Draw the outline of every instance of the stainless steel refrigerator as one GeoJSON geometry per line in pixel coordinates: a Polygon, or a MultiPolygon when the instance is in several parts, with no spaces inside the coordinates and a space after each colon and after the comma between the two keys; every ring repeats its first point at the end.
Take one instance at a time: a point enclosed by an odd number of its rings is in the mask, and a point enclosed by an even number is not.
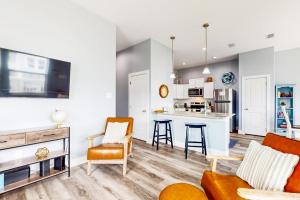
{"type": "Polygon", "coordinates": [[[230,122],[230,131],[232,132],[236,131],[236,95],[236,91],[232,89],[215,89],[214,92],[214,112],[220,113],[224,113],[235,114],[231,119],[230,122]]]}

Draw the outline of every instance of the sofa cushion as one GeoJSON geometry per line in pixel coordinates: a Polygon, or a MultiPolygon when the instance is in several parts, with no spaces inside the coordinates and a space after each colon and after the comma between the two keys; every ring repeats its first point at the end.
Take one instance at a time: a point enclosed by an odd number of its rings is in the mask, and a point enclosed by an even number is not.
{"type": "Polygon", "coordinates": [[[238,177],[233,175],[223,175],[219,174],[209,171],[205,171],[202,178],[201,185],[205,191],[205,192],[207,196],[210,200],[244,200],[244,199],[238,196],[237,191],[238,188],[252,188],[249,184],[238,177]]]}
{"type": "Polygon", "coordinates": [[[294,167],[298,164],[299,160],[299,156],[297,155],[285,153],[275,150],[268,146],[262,145],[255,141],[251,141],[246,153],[243,161],[239,167],[236,174],[242,179],[246,181],[253,187],[260,190],[277,191],[283,191],[288,179],[294,171],[294,167]]]}
{"type": "Polygon", "coordinates": [[[102,142],[105,143],[120,143],[124,142],[124,138],[126,134],[128,127],[128,122],[108,122],[107,125],[104,137],[102,142]]]}
{"type": "MultiPolygon", "coordinates": [[[[300,156],[300,141],[294,140],[281,136],[272,133],[268,133],[263,142],[263,144],[281,152],[286,153],[294,154],[300,156]]],[[[299,161],[295,168],[293,173],[288,180],[288,181],[285,187],[285,191],[288,192],[300,193],[300,161],[299,161]]]]}

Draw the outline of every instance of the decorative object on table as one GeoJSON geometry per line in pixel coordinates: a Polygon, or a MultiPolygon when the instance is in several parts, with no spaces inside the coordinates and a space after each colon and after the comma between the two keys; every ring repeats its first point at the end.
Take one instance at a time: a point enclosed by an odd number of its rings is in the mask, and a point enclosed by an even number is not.
{"type": "Polygon", "coordinates": [[[168,86],[164,84],[162,84],[159,89],[159,94],[161,98],[166,98],[168,96],[169,92],[168,86]]]}
{"type": "Polygon", "coordinates": [[[60,156],[62,157],[58,157],[54,159],[54,168],[55,170],[59,170],[60,171],[65,170],[65,156],[60,156]]]}
{"type": "Polygon", "coordinates": [[[209,78],[208,76],[206,82],[213,82],[213,77],[210,76],[209,78]]]}
{"type": "Polygon", "coordinates": [[[45,160],[41,162],[40,163],[40,175],[41,177],[45,176],[49,176],[50,174],[50,160],[45,160]]]}
{"type": "Polygon", "coordinates": [[[275,132],[281,135],[286,136],[287,136],[287,125],[283,112],[282,107],[284,106],[288,117],[289,117],[290,122],[292,128],[294,125],[294,119],[295,115],[294,106],[295,99],[293,95],[294,93],[294,89],[295,85],[293,84],[278,84],[280,85],[276,85],[275,98],[275,115],[274,113],[275,119],[275,132]]]}
{"type": "Polygon", "coordinates": [[[52,114],[52,120],[56,123],[57,127],[57,128],[61,128],[63,124],[66,119],[66,112],[65,112],[61,110],[55,110],[52,114]]]}
{"type": "Polygon", "coordinates": [[[173,70],[171,74],[170,75],[171,80],[172,79],[176,79],[176,75],[174,69],[174,44],[175,36],[171,36],[170,38],[172,42],[172,70],[173,70]]]}
{"type": "Polygon", "coordinates": [[[227,72],[223,74],[222,77],[222,83],[226,85],[229,85],[234,83],[235,77],[234,73],[232,72],[227,72]]]}
{"type": "Polygon", "coordinates": [[[35,154],[35,155],[38,160],[42,159],[47,158],[48,154],[49,154],[49,150],[45,147],[41,148],[38,148],[35,154]]]}
{"type": "Polygon", "coordinates": [[[4,174],[2,174],[4,173],[0,174],[0,191],[3,190],[4,190],[4,174]]]}
{"type": "Polygon", "coordinates": [[[205,48],[205,68],[203,70],[202,74],[210,74],[210,71],[208,65],[208,43],[207,34],[207,30],[209,26],[208,22],[207,24],[206,22],[204,25],[203,23],[203,27],[205,30],[205,45],[206,43],[205,48]]]}
{"type": "Polygon", "coordinates": [[[162,109],[158,109],[153,111],[155,113],[162,113],[166,112],[162,109]]]}
{"type": "Polygon", "coordinates": [[[20,167],[6,171],[5,170],[4,177],[4,184],[5,186],[10,184],[13,183],[26,179],[30,177],[30,167],[28,166],[23,166],[21,167],[20,167]]]}

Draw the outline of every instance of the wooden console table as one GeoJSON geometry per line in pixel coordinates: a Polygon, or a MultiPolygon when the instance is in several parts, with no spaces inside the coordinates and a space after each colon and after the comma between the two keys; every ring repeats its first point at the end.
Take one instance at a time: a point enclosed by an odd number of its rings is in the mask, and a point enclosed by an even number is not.
{"type": "Polygon", "coordinates": [[[10,184],[5,186],[4,190],[0,190],[0,195],[18,188],[26,186],[49,178],[55,176],[68,172],[68,176],[70,176],[70,127],[65,127],[61,128],[41,128],[28,130],[24,130],[4,132],[0,133],[0,152],[8,149],[19,148],[26,146],[49,142],[54,141],[63,140],[63,146],[62,150],[58,151],[54,151],[50,152],[47,158],[41,159],[37,159],[34,154],[33,156],[0,163],[0,174],[2,174],[9,170],[14,169],[20,167],[27,166],[60,157],[68,156],[68,160],[67,164],[63,170],[56,170],[52,168],[50,170],[50,175],[45,176],[41,176],[37,173],[31,174],[29,178],[16,182],[10,184]]]}

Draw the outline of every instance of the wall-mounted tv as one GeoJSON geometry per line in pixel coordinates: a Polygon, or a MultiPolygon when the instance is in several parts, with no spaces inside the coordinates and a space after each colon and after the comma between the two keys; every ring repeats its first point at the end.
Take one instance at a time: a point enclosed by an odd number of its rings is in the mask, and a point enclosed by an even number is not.
{"type": "Polygon", "coordinates": [[[0,97],[30,97],[53,98],[69,98],[70,82],[70,69],[71,63],[54,59],[44,57],[21,52],[0,48],[0,97]]]}

